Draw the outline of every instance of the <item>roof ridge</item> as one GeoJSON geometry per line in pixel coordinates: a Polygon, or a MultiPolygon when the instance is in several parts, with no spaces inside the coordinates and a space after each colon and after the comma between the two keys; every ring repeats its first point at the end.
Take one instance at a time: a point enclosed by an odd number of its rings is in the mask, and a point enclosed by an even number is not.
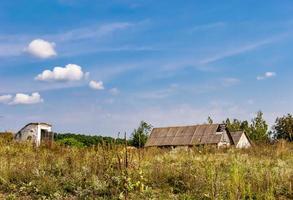
{"type": "Polygon", "coordinates": [[[202,124],[188,125],[174,126],[169,126],[159,127],[155,127],[152,129],[156,129],[171,128],[177,128],[186,127],[197,126],[201,126],[210,125],[208,126],[216,125],[220,125],[224,123],[215,123],[213,124],[202,124]]]}

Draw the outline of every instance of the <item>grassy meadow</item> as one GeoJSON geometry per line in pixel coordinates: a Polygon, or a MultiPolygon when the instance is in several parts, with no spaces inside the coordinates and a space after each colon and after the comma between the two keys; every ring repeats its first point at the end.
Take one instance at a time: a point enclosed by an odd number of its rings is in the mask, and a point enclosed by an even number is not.
{"type": "Polygon", "coordinates": [[[193,148],[187,151],[183,150],[170,151],[166,149],[139,149],[127,148],[117,145],[103,145],[83,148],[63,147],[56,144],[50,147],[43,147],[37,148],[30,144],[0,141],[0,199],[66,199],[70,200],[81,199],[201,199],[293,199],[293,144],[283,142],[272,145],[260,145],[249,149],[241,150],[232,148],[228,149],[217,149],[209,147],[193,148]]]}

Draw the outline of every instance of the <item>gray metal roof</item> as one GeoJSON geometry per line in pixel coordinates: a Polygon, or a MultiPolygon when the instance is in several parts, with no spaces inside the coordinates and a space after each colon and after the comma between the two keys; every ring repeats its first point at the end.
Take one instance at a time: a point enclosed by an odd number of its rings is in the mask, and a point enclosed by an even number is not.
{"type": "Polygon", "coordinates": [[[204,124],[202,125],[182,126],[174,127],[154,128],[151,133],[149,137],[145,146],[147,147],[156,146],[184,146],[188,145],[188,146],[204,144],[218,144],[220,141],[222,136],[221,132],[217,134],[220,124],[204,124]]]}

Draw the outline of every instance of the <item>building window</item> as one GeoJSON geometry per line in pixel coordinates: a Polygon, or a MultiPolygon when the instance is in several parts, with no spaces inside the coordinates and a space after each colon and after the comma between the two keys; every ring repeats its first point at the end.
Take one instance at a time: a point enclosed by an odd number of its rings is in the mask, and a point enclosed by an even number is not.
{"type": "Polygon", "coordinates": [[[48,130],[42,129],[41,130],[41,141],[52,141],[53,139],[53,132],[49,132],[48,130]]]}

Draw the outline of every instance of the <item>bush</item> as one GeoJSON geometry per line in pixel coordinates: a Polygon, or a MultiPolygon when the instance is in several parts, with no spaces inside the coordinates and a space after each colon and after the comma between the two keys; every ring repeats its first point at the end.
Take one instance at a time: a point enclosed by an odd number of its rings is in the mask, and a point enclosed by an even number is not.
{"type": "Polygon", "coordinates": [[[84,144],[73,138],[63,138],[65,139],[58,140],[58,143],[65,146],[76,147],[84,147],[84,144]]]}
{"type": "Polygon", "coordinates": [[[14,137],[13,133],[9,132],[0,132],[0,140],[2,140],[6,142],[11,142],[14,138],[14,137]]]}
{"type": "Polygon", "coordinates": [[[54,140],[58,142],[58,141],[69,138],[73,138],[74,139],[80,143],[82,143],[84,147],[85,146],[90,147],[90,146],[110,144],[123,144],[125,143],[124,139],[117,138],[117,139],[110,137],[106,137],[94,135],[89,135],[77,134],[69,133],[61,134],[55,133],[54,136],[54,140]]]}

